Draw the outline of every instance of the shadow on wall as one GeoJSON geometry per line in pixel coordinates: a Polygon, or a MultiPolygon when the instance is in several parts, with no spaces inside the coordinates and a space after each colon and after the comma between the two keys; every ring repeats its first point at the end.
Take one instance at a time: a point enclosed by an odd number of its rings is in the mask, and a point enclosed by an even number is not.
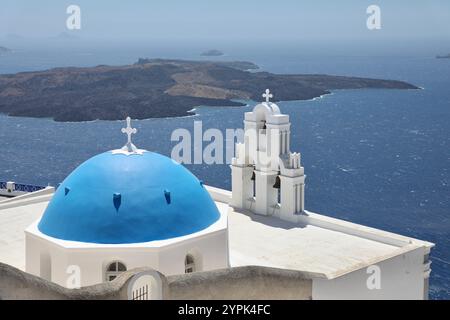
{"type": "Polygon", "coordinates": [[[302,300],[312,298],[312,279],[314,275],[303,272],[253,266],[232,268],[205,272],[196,272],[182,275],[166,277],[153,269],[145,268],[134,269],[126,272],[113,281],[78,289],[68,289],[5,264],[0,263],[0,300],[15,299],[50,299],[67,300],[71,299],[90,300],[148,300],[171,299],[177,300],[214,299],[293,299],[302,300]]]}

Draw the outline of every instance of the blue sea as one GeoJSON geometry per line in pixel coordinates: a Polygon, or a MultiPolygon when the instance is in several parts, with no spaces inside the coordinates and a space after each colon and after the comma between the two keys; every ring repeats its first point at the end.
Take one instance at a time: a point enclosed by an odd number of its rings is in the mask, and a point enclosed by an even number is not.
{"type": "MultiPolygon", "coordinates": [[[[307,176],[306,203],[307,210],[433,242],[430,293],[431,299],[450,299],[450,59],[436,59],[430,55],[360,56],[305,53],[301,50],[254,50],[247,49],[230,49],[222,60],[248,60],[256,63],[264,70],[277,73],[316,73],[402,80],[424,88],[420,90],[381,90],[377,89],[341,90],[311,101],[279,102],[282,112],[289,114],[292,122],[292,151],[300,151],[307,176]]],[[[13,180],[17,182],[41,185],[56,185],[81,163],[96,154],[123,146],[125,138],[120,132],[124,122],[97,121],[80,123],[58,123],[48,119],[17,118],[0,115],[0,181],[13,180]]],[[[92,66],[100,64],[116,65],[133,63],[140,57],[152,57],[198,59],[198,50],[170,48],[160,49],[135,47],[103,50],[84,48],[54,51],[43,49],[18,49],[12,54],[0,56],[0,73],[38,70],[62,66],[92,66]]],[[[255,102],[248,101],[249,106],[238,108],[198,107],[196,116],[177,118],[135,121],[134,125],[139,131],[134,139],[136,146],[170,156],[172,147],[177,143],[170,140],[173,129],[182,128],[192,130],[194,121],[203,121],[203,130],[210,128],[242,128],[244,112],[250,111],[255,102]]],[[[207,184],[230,189],[230,168],[225,165],[188,165],[189,169],[207,184]]]]}

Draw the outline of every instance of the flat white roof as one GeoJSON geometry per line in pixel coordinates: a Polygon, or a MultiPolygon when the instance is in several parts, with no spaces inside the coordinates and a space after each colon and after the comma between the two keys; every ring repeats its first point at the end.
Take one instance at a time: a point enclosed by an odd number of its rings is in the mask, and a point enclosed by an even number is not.
{"type": "MultiPolygon", "coordinates": [[[[275,217],[257,215],[243,210],[237,211],[230,207],[228,216],[229,234],[230,262],[232,267],[251,265],[257,265],[302,271],[311,273],[317,277],[331,279],[416,249],[423,246],[428,250],[434,245],[431,243],[368,227],[310,212],[301,215],[299,223],[286,222],[275,217]]],[[[216,202],[227,202],[231,197],[231,192],[213,187],[207,187],[216,202]]]]}
{"type": "Polygon", "coordinates": [[[25,271],[25,234],[24,230],[32,223],[39,219],[49,202],[46,201],[27,205],[3,209],[0,208],[0,262],[8,264],[25,271]]]}
{"type": "Polygon", "coordinates": [[[232,266],[259,265],[289,269],[315,273],[325,278],[330,278],[344,271],[357,269],[381,257],[387,257],[395,252],[399,247],[312,225],[297,225],[292,223],[280,221],[271,217],[264,217],[231,211],[229,215],[229,238],[231,262],[232,266]]]}
{"type": "MultiPolygon", "coordinates": [[[[228,224],[230,256],[231,266],[260,265],[309,272],[318,277],[331,279],[350,272],[390,258],[420,247],[431,248],[434,244],[422,241],[309,212],[302,216],[300,223],[286,222],[274,217],[259,216],[248,212],[237,212],[228,206],[228,224]]],[[[25,266],[25,229],[39,219],[48,204],[51,195],[14,201],[5,205],[0,203],[0,262],[6,263],[23,270],[25,266]]],[[[229,191],[208,187],[219,208],[224,211],[230,195],[229,191]]]]}
{"type": "MultiPolygon", "coordinates": [[[[230,207],[228,213],[230,261],[232,267],[251,265],[257,265],[302,271],[310,273],[314,276],[323,278],[332,279],[345,274],[422,247],[429,251],[433,244],[428,242],[415,239],[314,213],[308,211],[299,216],[299,223],[287,222],[275,217],[257,215],[244,210],[237,210],[230,207]]],[[[208,187],[210,193],[217,203],[222,202],[229,202],[231,198],[231,192],[223,189],[208,187]]]]}

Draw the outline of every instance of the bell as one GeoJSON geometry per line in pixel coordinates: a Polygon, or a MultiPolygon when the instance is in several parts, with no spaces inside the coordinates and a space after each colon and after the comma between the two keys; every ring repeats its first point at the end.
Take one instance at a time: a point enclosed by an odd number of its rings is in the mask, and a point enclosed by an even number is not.
{"type": "Polygon", "coordinates": [[[280,189],[281,185],[281,180],[279,176],[276,177],[275,185],[274,183],[273,188],[280,189]]]}

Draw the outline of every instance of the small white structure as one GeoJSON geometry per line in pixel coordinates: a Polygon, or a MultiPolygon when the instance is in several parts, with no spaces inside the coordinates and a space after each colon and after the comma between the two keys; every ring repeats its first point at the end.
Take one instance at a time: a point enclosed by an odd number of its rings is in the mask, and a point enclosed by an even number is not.
{"type": "Polygon", "coordinates": [[[288,221],[298,221],[298,215],[304,212],[304,198],[305,180],[304,169],[301,165],[301,157],[299,153],[291,153],[290,148],[290,124],[288,115],[281,114],[278,106],[269,99],[273,97],[268,88],[264,95],[267,101],[257,105],[252,111],[245,114],[244,126],[245,134],[244,142],[236,144],[236,157],[232,159],[232,206],[241,209],[246,209],[261,215],[272,215],[288,221]]]}
{"type": "Polygon", "coordinates": [[[127,143],[123,148],[95,156],[78,167],[59,187],[41,218],[26,229],[26,271],[67,287],[73,286],[74,277],[79,277],[78,285],[85,286],[113,280],[122,272],[139,267],[151,267],[167,275],[187,273],[228,267],[227,205],[222,205],[218,208],[201,182],[181,165],[161,155],[136,148],[131,141],[131,135],[137,132],[127,118],[127,127],[121,131],[129,136],[127,143]]]}

